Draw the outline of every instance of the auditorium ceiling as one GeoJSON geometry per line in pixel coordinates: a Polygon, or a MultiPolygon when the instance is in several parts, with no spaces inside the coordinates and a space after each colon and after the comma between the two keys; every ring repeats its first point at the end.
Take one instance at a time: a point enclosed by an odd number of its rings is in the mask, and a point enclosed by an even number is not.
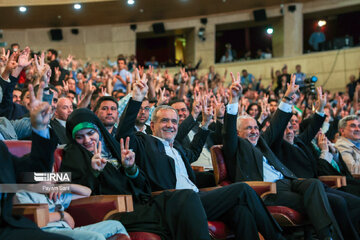
{"type": "Polygon", "coordinates": [[[283,4],[301,2],[308,2],[312,0],[135,0],[135,4],[131,6],[127,4],[127,0],[81,0],[77,1],[69,0],[0,0],[0,29],[19,28],[30,28],[80,26],[110,24],[126,23],[145,22],[149,21],[158,22],[167,19],[172,19],[199,16],[205,17],[212,14],[227,13],[249,9],[258,9],[283,4]],[[77,10],[73,8],[73,3],[82,3],[81,9],[77,10]],[[19,6],[27,6],[27,11],[23,13],[19,12],[19,6]]]}

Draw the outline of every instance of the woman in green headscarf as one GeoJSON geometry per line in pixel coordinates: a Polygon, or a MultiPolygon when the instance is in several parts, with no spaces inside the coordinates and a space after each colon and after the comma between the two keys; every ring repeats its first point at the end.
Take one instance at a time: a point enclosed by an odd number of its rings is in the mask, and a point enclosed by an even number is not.
{"type": "Polygon", "coordinates": [[[155,197],[151,197],[151,188],[145,175],[134,163],[135,155],[128,147],[129,140],[125,140],[126,144],[122,141],[122,148],[120,148],[120,144],[112,137],[94,113],[87,109],[76,109],[69,117],[66,124],[66,133],[70,143],[64,148],[64,155],[60,171],[72,172],[72,182],[87,186],[92,189],[92,194],[96,195],[103,194],[132,194],[134,202],[134,212],[117,214],[111,218],[120,220],[129,232],[152,232],[158,234],[164,239],[194,239],[198,240],[209,239],[208,229],[206,219],[206,215],[201,203],[196,193],[191,190],[185,190],[170,192],[165,192],[155,197]]]}

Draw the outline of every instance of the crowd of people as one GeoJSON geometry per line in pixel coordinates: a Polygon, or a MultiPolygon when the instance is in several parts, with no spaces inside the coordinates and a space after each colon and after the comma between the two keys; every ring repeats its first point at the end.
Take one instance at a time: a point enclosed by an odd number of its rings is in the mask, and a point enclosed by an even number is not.
{"type": "Polygon", "coordinates": [[[135,56],[119,56],[115,64],[107,63],[103,65],[93,62],[84,64],[73,56],[61,57],[54,48],[34,55],[29,47],[21,50],[19,45],[15,45],[9,50],[2,49],[0,60],[0,140],[28,140],[32,140],[31,154],[19,159],[11,155],[2,141],[0,145],[1,156],[0,183],[15,183],[22,172],[52,171],[54,148],[61,146],[64,150],[60,171],[72,173],[71,193],[44,194],[22,191],[15,194],[0,191],[0,239],[20,239],[25,236],[37,239],[104,239],[115,234],[136,231],[157,233],[163,239],[210,239],[207,221],[224,221],[233,231],[236,239],[259,239],[259,232],[266,239],[286,239],[281,228],[268,211],[265,206],[287,206],[307,216],[318,239],[360,239],[360,182],[355,175],[360,173],[360,121],[358,116],[359,80],[352,76],[346,92],[331,92],[308,83],[300,65],[296,65],[296,72],[289,74],[287,64],[281,70],[271,71],[272,82],[266,87],[256,75],[244,69],[239,73],[219,74],[212,65],[206,74],[199,75],[196,67],[181,68],[177,74],[171,74],[165,69],[155,69],[150,63],[147,68],[137,65],[135,56]],[[132,194],[134,203],[134,212],[111,215],[111,220],[75,229],[74,220],[65,210],[73,198],[108,194],[132,194]],[[13,196],[16,203],[49,203],[50,223],[41,230],[24,218],[18,219],[11,215],[13,196]],[[201,188],[216,187],[210,151],[211,146],[223,144],[223,152],[231,184],[201,192],[201,188]],[[277,193],[262,199],[244,181],[276,182],[277,193]],[[346,175],[347,185],[337,189],[330,188],[316,178],[323,175],[346,175]],[[196,173],[191,166],[202,166],[206,171],[196,173]],[[163,191],[157,195],[151,195],[155,191],[163,191]]]}

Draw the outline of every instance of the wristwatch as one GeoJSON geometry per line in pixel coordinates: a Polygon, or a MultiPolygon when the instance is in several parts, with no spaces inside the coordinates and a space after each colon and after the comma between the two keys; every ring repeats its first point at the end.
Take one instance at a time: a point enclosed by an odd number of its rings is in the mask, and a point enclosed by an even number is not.
{"type": "Polygon", "coordinates": [[[64,212],[60,209],[62,209],[62,205],[60,204],[56,204],[55,207],[55,211],[59,213],[60,215],[60,221],[63,221],[64,219],[64,212]]]}
{"type": "Polygon", "coordinates": [[[291,101],[293,99],[287,96],[284,96],[283,98],[288,101],[291,101]]]}
{"type": "Polygon", "coordinates": [[[64,212],[62,211],[58,211],[58,212],[60,215],[60,221],[63,221],[64,219],[64,212]]]}

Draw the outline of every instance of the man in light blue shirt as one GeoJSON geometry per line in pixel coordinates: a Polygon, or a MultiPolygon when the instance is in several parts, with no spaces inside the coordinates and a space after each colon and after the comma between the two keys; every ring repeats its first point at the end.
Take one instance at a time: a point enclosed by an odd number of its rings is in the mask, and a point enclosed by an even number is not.
{"type": "Polygon", "coordinates": [[[132,74],[128,71],[126,69],[126,59],[124,58],[118,58],[117,63],[118,61],[118,71],[116,72],[114,72],[114,79],[112,83],[113,85],[113,91],[118,90],[122,90],[125,94],[127,89],[127,84],[131,84],[132,80],[132,74]]]}

